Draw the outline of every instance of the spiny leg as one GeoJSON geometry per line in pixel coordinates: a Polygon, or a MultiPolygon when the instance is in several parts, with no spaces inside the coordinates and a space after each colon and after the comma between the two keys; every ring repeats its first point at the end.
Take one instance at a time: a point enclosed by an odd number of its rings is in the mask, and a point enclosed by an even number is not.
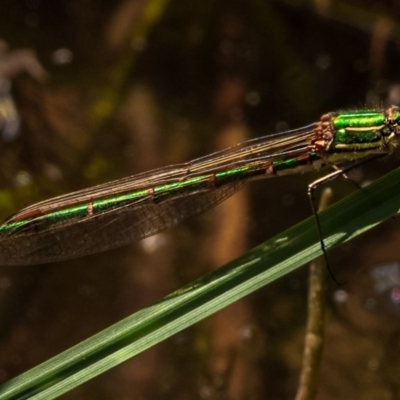
{"type": "Polygon", "coordinates": [[[317,188],[322,185],[326,183],[335,179],[343,174],[341,170],[337,170],[321,178],[316,180],[308,185],[308,189],[307,192],[310,202],[313,214],[316,221],[318,235],[320,242],[321,248],[326,266],[331,277],[337,285],[341,286],[341,285],[334,276],[329,264],[321,226],[315,199],[314,193],[317,188]]]}
{"type": "Polygon", "coordinates": [[[372,157],[350,165],[344,168],[333,165],[332,166],[335,170],[335,171],[321,178],[316,180],[308,185],[308,189],[307,193],[311,204],[312,211],[316,221],[318,234],[320,240],[321,248],[323,255],[329,274],[336,284],[341,285],[334,276],[329,264],[321,226],[317,208],[315,200],[314,191],[320,186],[341,176],[349,180],[359,189],[362,188],[358,185],[348,177],[347,172],[364,164],[371,161],[385,156],[385,154],[379,154],[372,157]]]}

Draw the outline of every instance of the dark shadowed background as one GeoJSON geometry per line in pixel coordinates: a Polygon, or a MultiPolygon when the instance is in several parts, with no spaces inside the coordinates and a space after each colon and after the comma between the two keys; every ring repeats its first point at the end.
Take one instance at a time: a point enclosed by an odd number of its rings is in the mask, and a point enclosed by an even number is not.
{"type": "MultiPolygon", "coordinates": [[[[268,0],[166,0],[86,1],[3,0],[0,5],[0,212],[3,219],[24,206],[46,198],[165,165],[187,161],[251,138],[309,124],[328,111],[400,104],[400,6],[398,1],[268,0]]],[[[232,259],[311,214],[306,192],[307,184],[320,175],[310,174],[253,182],[236,195],[204,216],[193,218],[178,227],[124,248],[59,263],[24,267],[0,267],[0,383],[10,379],[232,259]]],[[[298,383],[306,317],[307,271],[305,267],[88,383],[63,397],[69,399],[293,399],[298,383]]],[[[400,222],[396,218],[329,254],[332,271],[343,286],[330,282],[325,352],[322,361],[318,399],[397,399],[400,394],[400,222]]],[[[400,153],[353,172],[352,178],[361,186],[399,165],[400,153]]],[[[336,200],[356,190],[351,182],[339,179],[332,184],[336,200]]]]}

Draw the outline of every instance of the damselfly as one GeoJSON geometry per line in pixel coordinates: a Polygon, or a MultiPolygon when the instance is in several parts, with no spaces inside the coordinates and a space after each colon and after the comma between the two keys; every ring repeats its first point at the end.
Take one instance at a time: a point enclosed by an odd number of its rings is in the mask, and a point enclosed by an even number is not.
{"type": "MultiPolygon", "coordinates": [[[[126,244],[132,241],[150,236],[178,224],[187,217],[201,213],[213,207],[240,189],[246,181],[258,178],[265,178],[320,169],[331,165],[336,171],[310,184],[308,191],[314,212],[313,190],[322,183],[344,174],[346,170],[373,158],[390,154],[400,141],[400,108],[392,106],[384,110],[363,110],[323,114],[320,121],[298,129],[250,140],[211,155],[183,164],[175,165],[132,176],[37,203],[22,210],[7,219],[0,227],[0,265],[23,265],[49,262],[91,254],[126,244]]],[[[317,221],[321,239],[322,235],[317,221]]]]}

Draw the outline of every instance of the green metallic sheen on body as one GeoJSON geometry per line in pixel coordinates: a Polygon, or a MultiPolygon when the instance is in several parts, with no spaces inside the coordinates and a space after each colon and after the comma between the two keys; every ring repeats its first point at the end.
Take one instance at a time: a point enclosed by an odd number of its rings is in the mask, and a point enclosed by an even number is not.
{"type": "Polygon", "coordinates": [[[6,233],[10,231],[13,231],[27,224],[28,221],[29,223],[29,220],[23,220],[21,221],[15,222],[8,224],[4,224],[0,226],[0,233],[6,233]]]}
{"type": "Polygon", "coordinates": [[[336,131],[335,136],[334,143],[337,144],[341,143],[344,144],[367,143],[372,143],[378,141],[382,139],[382,131],[374,127],[369,130],[361,130],[340,129],[336,131]]]}
{"type": "MultiPolygon", "coordinates": [[[[340,151],[346,151],[359,152],[354,155],[354,160],[367,156],[367,152],[380,151],[384,149],[386,145],[387,138],[393,133],[400,116],[396,106],[385,111],[365,111],[349,113],[343,113],[333,116],[331,122],[334,129],[334,136],[330,148],[331,152],[340,151]]],[[[341,159],[334,156],[329,161],[341,159]]]]}
{"type": "Polygon", "coordinates": [[[352,127],[355,128],[376,127],[385,124],[386,116],[384,112],[368,111],[360,111],[358,112],[341,113],[333,116],[332,121],[333,128],[336,130],[352,127]]]}
{"type": "Polygon", "coordinates": [[[257,175],[264,174],[265,170],[260,168],[259,166],[245,166],[224,171],[213,174],[215,181],[215,186],[218,187],[222,186],[222,185],[242,179],[248,179],[257,175]]]}
{"type": "Polygon", "coordinates": [[[53,222],[58,222],[70,219],[70,218],[83,217],[87,215],[87,206],[88,205],[84,204],[79,206],[62,210],[52,213],[49,214],[49,219],[53,220],[53,222]]]}
{"type": "MultiPolygon", "coordinates": [[[[44,216],[40,216],[41,220],[41,230],[55,224],[65,221],[68,221],[75,218],[84,218],[87,214],[87,205],[83,204],[78,206],[50,213],[44,216]]],[[[16,230],[20,230],[25,227],[29,228],[32,224],[32,231],[35,223],[30,219],[27,219],[0,226],[0,232],[4,232],[16,230]]]]}
{"type": "Polygon", "coordinates": [[[159,194],[160,192],[181,190],[179,189],[185,188],[189,186],[196,185],[201,182],[205,178],[201,176],[199,177],[192,178],[182,181],[175,182],[161,186],[157,186],[153,189],[155,194],[159,194]]]}
{"type": "Polygon", "coordinates": [[[99,209],[100,210],[107,208],[112,207],[116,205],[121,205],[123,202],[128,201],[146,196],[149,192],[146,190],[140,190],[132,193],[129,193],[122,195],[106,199],[94,201],[93,204],[93,208],[95,211],[99,209]]]}
{"type": "Polygon", "coordinates": [[[131,203],[149,195],[147,190],[140,190],[135,192],[122,195],[102,200],[94,201],[92,205],[93,211],[94,214],[107,211],[130,204],[131,203]]]}
{"type": "MultiPolygon", "coordinates": [[[[93,214],[104,212],[127,205],[146,197],[152,196],[148,190],[140,190],[135,192],[117,196],[111,198],[94,201],[92,205],[93,214]]],[[[84,204],[77,207],[74,207],[50,213],[45,216],[45,224],[41,223],[40,229],[46,228],[54,224],[71,219],[87,217],[89,214],[88,205],[84,204]]],[[[199,182],[206,185],[210,176],[205,175],[189,179],[185,181],[168,184],[154,187],[154,195],[156,200],[157,196],[170,194],[172,192],[185,191],[192,186],[199,188],[199,182]]],[[[220,182],[228,179],[252,171],[248,166],[241,168],[237,168],[215,174],[215,178],[220,182]]],[[[28,219],[4,225],[0,225],[0,232],[5,232],[21,228],[25,226],[29,227],[32,223],[32,219],[28,219]]]]}
{"type": "Polygon", "coordinates": [[[272,164],[275,171],[277,172],[290,169],[296,168],[304,164],[305,163],[295,158],[290,159],[275,161],[272,164]]]}
{"type": "Polygon", "coordinates": [[[252,169],[249,167],[239,167],[241,168],[230,169],[232,170],[227,170],[222,172],[218,172],[215,174],[215,178],[218,180],[222,180],[233,176],[237,176],[248,172],[252,169]]]}

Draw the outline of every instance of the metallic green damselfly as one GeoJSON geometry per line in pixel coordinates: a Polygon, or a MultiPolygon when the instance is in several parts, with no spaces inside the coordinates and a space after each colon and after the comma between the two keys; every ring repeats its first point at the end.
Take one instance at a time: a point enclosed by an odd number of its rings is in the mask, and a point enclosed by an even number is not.
{"type": "MultiPolygon", "coordinates": [[[[343,174],[350,168],[376,157],[390,154],[400,141],[400,108],[392,106],[384,110],[364,110],[328,113],[322,116],[320,121],[301,128],[250,140],[214,154],[185,163],[166,167],[64,195],[29,206],[10,217],[0,227],[0,265],[23,265],[56,261],[91,254],[127,244],[132,241],[147,237],[178,224],[187,217],[199,214],[213,207],[240,189],[246,181],[258,178],[266,178],[319,169],[330,166],[336,170],[308,186],[310,199],[316,186],[343,174]]],[[[324,246],[318,218],[317,222],[323,250],[324,246]]]]}

